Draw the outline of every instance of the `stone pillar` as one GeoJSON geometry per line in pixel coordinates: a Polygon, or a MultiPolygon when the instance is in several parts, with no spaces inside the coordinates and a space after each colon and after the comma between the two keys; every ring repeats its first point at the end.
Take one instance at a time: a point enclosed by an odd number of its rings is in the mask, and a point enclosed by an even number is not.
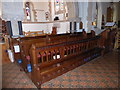
{"type": "Polygon", "coordinates": [[[88,20],[87,27],[88,28],[87,32],[91,32],[90,31],[92,28],[92,3],[94,2],[88,2],[88,9],[87,22],[88,20]]]}
{"type": "MultiPolygon", "coordinates": [[[[97,24],[97,28],[100,29],[101,29],[102,23],[102,6],[101,2],[98,2],[98,11],[97,24]]],[[[104,10],[104,9],[103,8],[103,10],[104,10]]]]}
{"type": "Polygon", "coordinates": [[[2,15],[2,4],[0,0],[0,19],[2,15]]]}
{"type": "Polygon", "coordinates": [[[71,29],[70,32],[73,33],[77,31],[77,23],[80,22],[79,13],[79,11],[78,2],[74,2],[74,0],[71,0],[71,2],[66,2],[68,10],[68,18],[69,22],[72,22],[70,23],[71,27],[70,25],[71,29]],[[76,29],[76,30],[75,31],[75,29],[76,29]]]}
{"type": "Polygon", "coordinates": [[[118,2],[114,2],[113,7],[113,22],[118,22],[119,18],[118,20],[119,16],[118,14],[119,12],[119,3],[118,2]]]}
{"type": "Polygon", "coordinates": [[[55,15],[55,8],[54,10],[55,5],[54,7],[55,3],[54,5],[54,0],[51,0],[51,20],[54,21],[55,15]]]}
{"type": "Polygon", "coordinates": [[[88,28],[87,30],[87,26],[88,20],[87,22],[88,10],[88,4],[87,0],[84,1],[86,2],[80,2],[78,3],[79,9],[79,19],[80,17],[82,24],[83,22],[83,30],[84,28],[87,33],[88,28]],[[81,14],[81,12],[82,12],[82,13],[81,14]]]}

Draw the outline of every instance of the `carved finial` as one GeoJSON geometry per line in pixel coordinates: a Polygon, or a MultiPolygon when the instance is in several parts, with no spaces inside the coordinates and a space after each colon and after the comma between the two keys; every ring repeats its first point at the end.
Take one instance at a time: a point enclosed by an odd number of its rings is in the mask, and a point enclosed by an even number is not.
{"type": "Polygon", "coordinates": [[[32,48],[35,49],[36,49],[36,47],[33,43],[32,45],[32,48]]]}

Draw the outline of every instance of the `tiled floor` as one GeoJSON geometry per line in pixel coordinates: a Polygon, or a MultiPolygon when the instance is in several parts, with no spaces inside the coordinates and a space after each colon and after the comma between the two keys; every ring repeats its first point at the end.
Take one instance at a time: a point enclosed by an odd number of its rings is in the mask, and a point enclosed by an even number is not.
{"type": "MultiPolygon", "coordinates": [[[[118,86],[118,54],[115,50],[114,52],[109,53],[102,57],[100,57],[89,62],[81,66],[60,76],[45,83],[40,87],[45,88],[117,88],[118,86]]],[[[3,64],[3,88],[36,88],[36,87],[23,71],[21,72],[18,66],[14,64],[10,63],[6,64],[3,64]]]]}

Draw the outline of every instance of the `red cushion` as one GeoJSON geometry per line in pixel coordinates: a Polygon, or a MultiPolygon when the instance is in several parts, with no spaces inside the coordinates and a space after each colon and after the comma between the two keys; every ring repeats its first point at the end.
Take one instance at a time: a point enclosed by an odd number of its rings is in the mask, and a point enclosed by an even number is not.
{"type": "Polygon", "coordinates": [[[29,60],[30,60],[30,56],[26,56],[26,59],[29,60]]]}

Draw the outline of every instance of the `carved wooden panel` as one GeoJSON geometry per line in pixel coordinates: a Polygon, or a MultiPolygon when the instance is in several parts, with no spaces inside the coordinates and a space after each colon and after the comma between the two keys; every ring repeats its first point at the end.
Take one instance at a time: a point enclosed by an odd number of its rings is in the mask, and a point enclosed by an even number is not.
{"type": "Polygon", "coordinates": [[[110,7],[108,7],[107,10],[107,15],[106,19],[108,20],[105,21],[109,22],[112,22],[113,20],[113,9],[110,7]]]}
{"type": "Polygon", "coordinates": [[[83,23],[81,21],[80,24],[79,29],[83,29],[83,23]]]}

